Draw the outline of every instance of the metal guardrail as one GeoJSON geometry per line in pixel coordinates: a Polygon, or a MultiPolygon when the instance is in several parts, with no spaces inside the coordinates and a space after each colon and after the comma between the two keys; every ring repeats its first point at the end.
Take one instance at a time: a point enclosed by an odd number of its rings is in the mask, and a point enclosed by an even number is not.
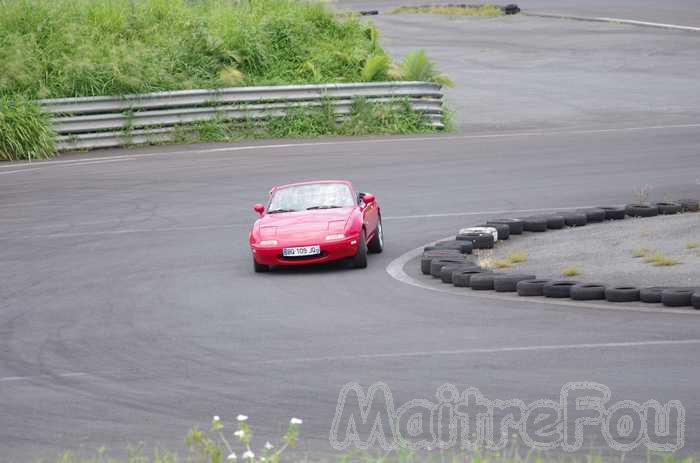
{"type": "Polygon", "coordinates": [[[43,112],[51,115],[52,126],[57,135],[56,143],[59,150],[102,148],[134,144],[157,143],[174,140],[176,127],[203,121],[217,120],[261,123],[268,119],[285,115],[291,110],[315,109],[327,104],[331,104],[338,120],[343,120],[351,111],[353,99],[364,98],[373,103],[391,104],[406,100],[413,111],[423,114],[428,124],[439,128],[443,128],[442,93],[439,84],[427,82],[380,82],[372,83],[224,88],[208,90],[192,90],[116,96],[50,99],[38,100],[43,112]]]}

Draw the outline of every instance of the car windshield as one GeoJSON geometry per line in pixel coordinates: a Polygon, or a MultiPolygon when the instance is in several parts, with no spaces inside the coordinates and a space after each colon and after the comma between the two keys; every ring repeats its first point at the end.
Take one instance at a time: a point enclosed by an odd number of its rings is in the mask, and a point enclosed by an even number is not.
{"type": "Polygon", "coordinates": [[[286,187],[276,190],[273,195],[268,208],[268,213],[288,212],[317,209],[322,209],[346,207],[352,207],[355,203],[351,191],[348,185],[343,183],[318,183],[314,184],[305,184],[286,187]]]}

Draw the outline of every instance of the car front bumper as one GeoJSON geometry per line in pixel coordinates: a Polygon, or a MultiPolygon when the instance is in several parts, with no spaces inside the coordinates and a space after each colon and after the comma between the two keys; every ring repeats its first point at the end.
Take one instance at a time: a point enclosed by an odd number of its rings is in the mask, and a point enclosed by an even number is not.
{"type": "Polygon", "coordinates": [[[271,246],[260,246],[252,243],[251,248],[255,261],[260,264],[274,266],[294,266],[315,264],[342,259],[354,256],[357,252],[359,247],[359,241],[357,236],[337,240],[322,242],[316,242],[287,244],[271,246]],[[292,247],[311,246],[314,245],[320,245],[321,255],[298,257],[283,257],[283,248],[292,247]]]}

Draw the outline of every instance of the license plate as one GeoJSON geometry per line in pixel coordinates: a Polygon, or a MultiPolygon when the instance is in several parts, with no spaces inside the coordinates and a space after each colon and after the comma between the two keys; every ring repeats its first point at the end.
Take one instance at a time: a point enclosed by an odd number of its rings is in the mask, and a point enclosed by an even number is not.
{"type": "Polygon", "coordinates": [[[312,245],[314,246],[295,247],[287,248],[283,248],[283,257],[293,257],[310,256],[317,255],[321,253],[320,249],[320,245],[312,245]]]}

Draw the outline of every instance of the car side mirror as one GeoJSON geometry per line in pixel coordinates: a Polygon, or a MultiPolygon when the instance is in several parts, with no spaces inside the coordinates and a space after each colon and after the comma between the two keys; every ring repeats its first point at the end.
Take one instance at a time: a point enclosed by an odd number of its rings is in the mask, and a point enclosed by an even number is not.
{"type": "Polygon", "coordinates": [[[265,209],[264,205],[258,203],[253,206],[254,211],[258,213],[261,217],[262,216],[265,210],[265,209]]]}
{"type": "Polygon", "coordinates": [[[365,193],[362,198],[365,204],[368,205],[374,202],[375,201],[375,197],[373,194],[369,193],[365,193]]]}

